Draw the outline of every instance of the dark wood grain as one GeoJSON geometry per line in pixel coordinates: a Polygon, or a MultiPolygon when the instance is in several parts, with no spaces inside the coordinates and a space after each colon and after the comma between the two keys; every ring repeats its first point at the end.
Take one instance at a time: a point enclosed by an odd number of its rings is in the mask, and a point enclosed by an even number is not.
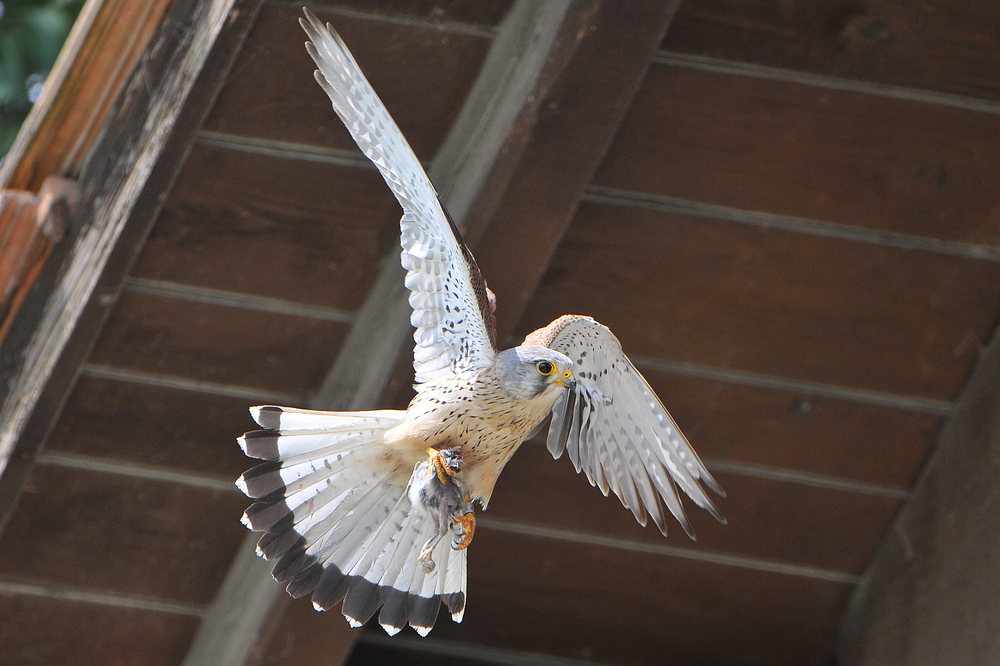
{"type": "Polygon", "coordinates": [[[493,532],[483,527],[470,551],[468,604],[463,624],[457,625],[441,616],[432,637],[586,659],[600,663],[673,665],[688,664],[829,664],[837,619],[851,586],[665,558],[646,554],[493,532]]]}
{"type": "Polygon", "coordinates": [[[989,663],[1000,650],[1000,614],[996,613],[1000,596],[1000,580],[995,576],[1000,560],[1000,485],[996,482],[1000,454],[1000,335],[995,334],[983,353],[962,394],[953,417],[943,427],[935,449],[913,489],[912,498],[897,518],[870,564],[843,620],[837,662],[849,666],[989,663]]]}
{"type": "Polygon", "coordinates": [[[237,436],[256,427],[247,411],[249,400],[176,389],[167,389],[123,381],[83,376],[78,382],[46,446],[46,450],[208,474],[234,479],[253,463],[243,455],[235,441],[237,436]]]}
{"type": "Polygon", "coordinates": [[[282,598],[275,606],[280,606],[280,612],[273,611],[268,625],[263,630],[257,645],[246,662],[246,666],[299,666],[303,664],[321,664],[325,666],[339,666],[346,663],[359,633],[345,621],[338,608],[328,612],[317,612],[308,597],[295,600],[282,598]]]}
{"type": "MultiPolygon", "coordinates": [[[[397,17],[413,17],[427,20],[431,22],[444,21],[458,21],[474,25],[495,26],[503,19],[514,0],[491,0],[487,2],[480,0],[325,0],[311,5],[320,10],[324,4],[339,7],[346,6],[357,10],[397,17]]],[[[298,0],[272,0],[272,4],[287,4],[298,8],[302,3],[298,0]]]]}
{"type": "Polygon", "coordinates": [[[577,475],[568,459],[553,461],[544,446],[527,444],[518,451],[501,476],[485,517],[540,525],[649,543],[740,555],[781,562],[807,565],[844,572],[860,573],[899,506],[900,500],[725,473],[713,474],[729,495],[726,499],[713,498],[730,524],[723,525],[685,499],[685,507],[697,534],[697,542],[690,540],[671,517],[668,521],[669,536],[663,537],[652,522],[644,529],[613,494],[606,499],[597,488],[591,488],[584,475],[577,475]]]}
{"type": "Polygon", "coordinates": [[[400,208],[375,169],[345,167],[300,160],[271,157],[203,145],[195,147],[132,273],[137,276],[350,310],[358,306],[378,272],[380,258],[398,244],[400,208]]]}
{"type": "Polygon", "coordinates": [[[650,57],[669,24],[678,3],[671,0],[615,0],[596,3],[581,23],[576,51],[545,98],[529,142],[524,147],[520,167],[511,178],[502,201],[484,236],[474,246],[480,268],[497,297],[497,338],[502,341],[514,328],[570,221],[585,187],[589,184],[622,119],[648,67],[650,57]]]}
{"type": "Polygon", "coordinates": [[[813,395],[808,393],[757,387],[642,369],[643,373],[702,457],[706,459],[740,462],[808,472],[905,489],[910,487],[916,473],[932,445],[943,418],[907,410],[813,395]]]}
{"type": "Polygon", "coordinates": [[[60,583],[88,589],[126,593],[188,603],[205,604],[211,601],[226,572],[229,563],[246,532],[238,520],[247,502],[236,492],[207,489],[121,475],[44,465],[36,468],[0,541],[0,575],[37,581],[60,583]]]}
{"type": "Polygon", "coordinates": [[[327,366],[332,362],[346,331],[344,324],[129,292],[124,292],[89,359],[91,363],[225,384],[230,384],[303,395],[318,385],[327,366]]]}
{"type": "Polygon", "coordinates": [[[1000,99],[1000,31],[994,6],[973,0],[931,0],[926,2],[881,0],[847,3],[836,0],[685,0],[662,46],[669,50],[855,79],[961,94],[986,99],[1000,99]]]}
{"type": "Polygon", "coordinates": [[[57,664],[61,666],[91,666],[98,664],[109,666],[175,666],[181,664],[185,650],[197,627],[198,619],[194,617],[149,611],[0,592],[0,651],[4,663],[19,666],[57,664]]]}
{"type": "Polygon", "coordinates": [[[583,204],[520,326],[525,333],[567,312],[591,315],[615,331],[628,353],[826,383],[949,400],[955,397],[1000,312],[1000,265],[896,248],[639,209],[583,204]]]}
{"type": "MultiPolygon", "coordinates": [[[[429,28],[370,19],[325,14],[317,7],[318,15],[335,26],[420,159],[432,158],[457,114],[489,46],[488,38],[429,28]]],[[[334,112],[328,99],[313,78],[314,65],[302,45],[307,40],[297,21],[301,14],[301,3],[293,7],[265,6],[248,38],[238,62],[205,125],[205,130],[241,136],[353,150],[357,147],[334,112]]]]}
{"type": "Polygon", "coordinates": [[[918,102],[661,65],[652,66],[595,180],[598,184],[755,211],[780,214],[943,239],[990,245],[1000,244],[1000,192],[992,185],[1000,176],[1000,116],[918,102]]]}

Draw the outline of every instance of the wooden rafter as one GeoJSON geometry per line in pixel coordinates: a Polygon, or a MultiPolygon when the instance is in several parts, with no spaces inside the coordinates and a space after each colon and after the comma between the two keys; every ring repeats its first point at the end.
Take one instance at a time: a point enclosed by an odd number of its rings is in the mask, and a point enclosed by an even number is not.
{"type": "Polygon", "coordinates": [[[869,564],[842,623],[838,662],[847,666],[890,663],[911,666],[919,664],[980,664],[994,662],[1000,649],[1000,615],[996,612],[1000,583],[996,574],[1000,558],[1000,485],[996,482],[1000,453],[1000,330],[996,331],[980,358],[958,401],[956,411],[941,430],[936,447],[913,488],[911,498],[884,537],[882,545],[869,564]]]}
{"type": "MultiPolygon", "coordinates": [[[[100,133],[100,138],[87,153],[79,177],[82,194],[80,208],[64,241],[58,244],[14,320],[0,350],[0,371],[9,380],[0,390],[0,469],[0,509],[6,518],[13,506],[36,453],[48,433],[111,306],[188,151],[198,126],[202,123],[262,0],[176,0],[144,50],[115,104],[98,132],[87,120],[77,129],[81,134],[100,133]]],[[[38,130],[55,136],[39,145],[22,136],[17,159],[28,160],[33,146],[40,145],[53,152],[64,138],[58,128],[41,123],[38,130]]]]}

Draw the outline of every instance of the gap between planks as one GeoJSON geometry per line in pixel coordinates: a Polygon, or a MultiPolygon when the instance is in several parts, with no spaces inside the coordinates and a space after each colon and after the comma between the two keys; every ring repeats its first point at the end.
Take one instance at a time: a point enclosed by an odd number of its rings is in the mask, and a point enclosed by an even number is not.
{"type": "MultiPolygon", "coordinates": [[[[852,573],[745,556],[712,552],[658,543],[636,541],[609,536],[485,517],[481,516],[478,520],[480,526],[488,529],[538,538],[545,538],[628,551],[697,561],[706,563],[807,578],[837,583],[856,584],[860,578],[852,573]]],[[[71,454],[43,452],[36,461],[40,464],[125,475],[137,478],[172,482],[236,493],[240,492],[234,483],[227,479],[149,465],[71,454]]],[[[739,464],[729,464],[732,469],[739,464]]]]}
{"type": "Polygon", "coordinates": [[[882,97],[946,106],[971,111],[1000,115],[1000,102],[955,94],[855,79],[849,79],[826,75],[728,60],[706,56],[693,55],[661,50],[653,56],[652,63],[694,69],[729,75],[751,77],[882,97]]]}
{"type": "Polygon", "coordinates": [[[207,610],[201,606],[168,601],[137,595],[87,589],[53,583],[21,580],[16,578],[0,577],[0,593],[48,598],[63,601],[79,602],[100,605],[190,616],[198,618],[203,618],[207,610]]]}
{"type": "Polygon", "coordinates": [[[582,201],[605,205],[646,209],[669,213],[682,214],[768,228],[774,228],[817,236],[836,238],[852,241],[970,259],[1000,262],[1000,248],[912,235],[902,233],[844,224],[733,208],[721,205],[698,202],[627,190],[591,185],[585,191],[582,201]]]}
{"type": "Polygon", "coordinates": [[[374,10],[362,10],[332,3],[316,2],[303,2],[300,0],[288,2],[270,2],[270,4],[300,7],[304,5],[315,13],[333,16],[379,21],[397,25],[407,26],[481,37],[492,39],[499,35],[499,28],[494,26],[443,18],[427,18],[411,15],[396,14],[374,10]]]}
{"type": "MultiPolygon", "coordinates": [[[[649,209],[671,213],[685,214],[731,222],[786,230],[799,233],[971,259],[1000,262],[1000,251],[998,247],[951,241],[818,220],[753,211],[633,191],[589,185],[581,200],[592,203],[649,209]]],[[[199,144],[288,159],[296,159],[369,169],[374,168],[360,153],[265,139],[230,136],[218,133],[200,132],[197,139],[199,144]]]]}

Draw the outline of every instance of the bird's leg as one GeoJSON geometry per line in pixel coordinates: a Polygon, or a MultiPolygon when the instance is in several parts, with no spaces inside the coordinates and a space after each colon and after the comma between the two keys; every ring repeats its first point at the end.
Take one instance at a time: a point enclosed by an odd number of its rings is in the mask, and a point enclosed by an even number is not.
{"type": "Polygon", "coordinates": [[[453,476],[460,468],[461,464],[461,460],[453,450],[449,450],[449,455],[440,450],[433,448],[428,448],[426,451],[428,455],[430,464],[436,472],[438,480],[442,485],[447,485],[449,477],[453,476]]]}
{"type": "Polygon", "coordinates": [[[460,515],[453,514],[454,523],[458,528],[456,532],[452,547],[456,550],[463,550],[469,547],[473,539],[476,526],[476,518],[471,505],[471,498],[467,493],[464,498],[464,502],[455,513],[460,515]]]}

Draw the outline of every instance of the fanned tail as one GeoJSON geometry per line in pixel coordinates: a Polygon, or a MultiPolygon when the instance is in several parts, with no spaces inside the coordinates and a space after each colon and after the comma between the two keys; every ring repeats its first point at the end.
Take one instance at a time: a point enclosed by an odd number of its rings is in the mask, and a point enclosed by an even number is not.
{"type": "Polygon", "coordinates": [[[435,534],[434,521],[426,512],[412,506],[406,491],[412,468],[395,465],[393,453],[383,442],[383,434],[400,422],[405,412],[392,410],[361,412],[325,412],[265,406],[251,408],[252,417],[265,429],[248,433],[238,440],[246,455],[267,461],[245,472],[236,483],[254,502],[246,511],[242,520],[251,530],[264,532],[257,544],[258,555],[275,562],[272,574],[294,598],[311,593],[314,607],[325,611],[343,600],[343,612],[353,626],[360,626],[381,609],[378,621],[392,635],[408,624],[425,636],[433,626],[443,600],[456,622],[461,621],[465,603],[466,552],[452,550],[450,540],[444,538],[434,551],[435,570],[427,573],[417,562],[422,545],[435,534]]]}

